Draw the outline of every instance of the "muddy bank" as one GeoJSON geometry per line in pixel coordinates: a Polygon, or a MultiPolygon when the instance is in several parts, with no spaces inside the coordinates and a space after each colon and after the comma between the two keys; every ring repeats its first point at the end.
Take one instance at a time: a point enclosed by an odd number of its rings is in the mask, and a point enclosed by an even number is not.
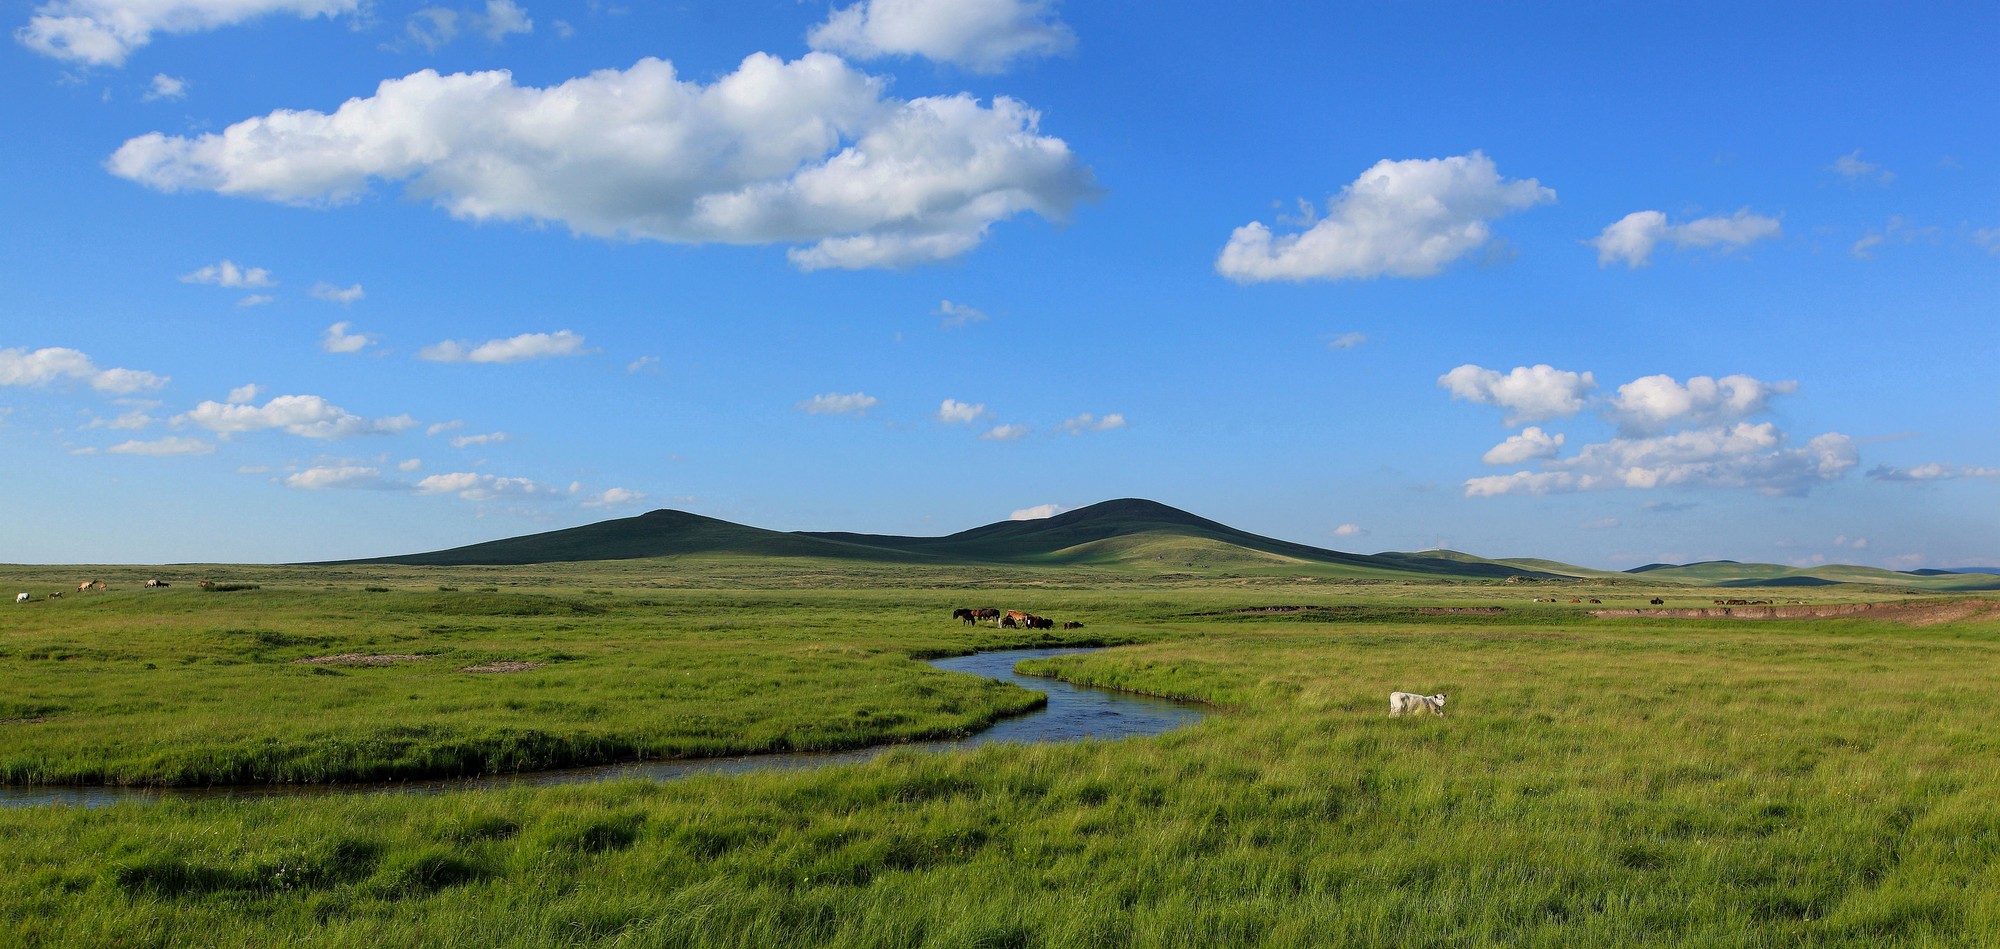
{"type": "Polygon", "coordinates": [[[1691,608],[1607,609],[1589,610],[1590,615],[1602,618],[1703,618],[1768,620],[1861,617],[1918,626],[1924,626],[1979,619],[2000,619],[2000,601],[1976,600],[1945,602],[1901,601],[1870,603],[1802,605],[1746,605],[1691,608]]]}

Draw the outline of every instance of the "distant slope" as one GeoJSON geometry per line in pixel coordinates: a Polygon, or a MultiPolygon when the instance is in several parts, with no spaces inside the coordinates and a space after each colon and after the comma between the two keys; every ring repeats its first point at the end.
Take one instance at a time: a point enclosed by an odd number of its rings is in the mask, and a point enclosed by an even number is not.
{"type": "Polygon", "coordinates": [[[1844,564],[1797,568],[1778,565],[1716,561],[1683,565],[1653,564],[1618,573],[1529,558],[1494,560],[1452,550],[1353,554],[1256,535],[1150,500],[1127,498],[1104,502],[1043,519],[999,522],[940,537],[915,537],[839,532],[778,532],[672,510],[436,551],[327,563],[427,566],[502,565],[644,559],[700,555],[752,558],[813,558],[889,564],[1082,566],[1158,574],[1304,576],[1386,579],[1495,579],[1513,576],[1669,583],[1696,586],[1812,586],[1839,583],[1888,585],[1944,592],[2000,589],[2000,577],[1985,573],[1903,572],[1844,564]]]}
{"type": "Polygon", "coordinates": [[[1653,564],[1627,571],[1631,575],[1653,580],[1694,585],[1736,587],[1763,586],[1813,586],[1843,583],[1909,587],[1937,591],[1972,591],[2000,589],[2000,578],[1977,574],[1906,572],[1855,565],[1830,564],[1801,567],[1720,560],[1681,565],[1653,564]]]}
{"type": "Polygon", "coordinates": [[[1513,571],[1484,565],[1396,560],[1331,550],[1255,535],[1151,500],[1129,498],[1106,501],[1043,519],[1000,522],[941,537],[914,537],[818,531],[801,536],[901,551],[946,560],[995,563],[1123,565],[1137,567],[1165,565],[1252,568],[1331,567],[1353,576],[1504,576],[1513,571]]]}
{"type": "Polygon", "coordinates": [[[424,553],[333,562],[337,564],[394,564],[420,566],[485,565],[515,565],[539,563],[636,559],[696,554],[729,554],[769,557],[809,557],[887,561],[918,559],[901,551],[857,547],[851,544],[756,528],[680,511],[658,510],[639,516],[424,553]]]}

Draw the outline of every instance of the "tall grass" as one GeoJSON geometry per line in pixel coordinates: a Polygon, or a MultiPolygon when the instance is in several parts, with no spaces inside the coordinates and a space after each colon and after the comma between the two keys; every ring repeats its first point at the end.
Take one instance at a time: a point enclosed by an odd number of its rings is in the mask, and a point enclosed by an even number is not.
{"type": "MultiPolygon", "coordinates": [[[[438,592],[273,592],[107,606],[99,623],[0,627],[0,671],[67,686],[58,697],[10,693],[0,718],[33,718],[86,700],[121,715],[104,675],[185,649],[202,657],[188,666],[246,696],[314,695],[295,683],[348,684],[352,704],[314,698],[314,714],[391,728],[411,709],[469,734],[511,712],[590,733],[561,703],[592,702],[614,723],[644,704],[665,724],[712,709],[707,733],[732,743],[838,721],[844,708],[940,710],[964,683],[908,660],[914,652],[987,645],[996,631],[950,625],[949,607],[988,600],[1086,620],[1086,632],[1144,644],[1036,664],[1066,678],[1208,701],[1226,710],[1191,728],[1152,739],[889,756],[819,771],[423,795],[367,794],[0,811],[0,932],[19,945],[623,946],[1982,947],[2000,943],[2000,711],[2000,630],[1992,622],[1915,628],[1854,620],[1773,623],[1588,621],[1567,610],[1513,610],[1498,617],[1417,615],[1420,589],[1286,591],[1310,602],[1356,609],[1312,619],[1237,611],[1272,604],[1269,589],[1017,588],[990,596],[908,588],[577,593],[446,616],[411,607],[438,592]],[[319,676],[258,659],[363,648],[392,652],[561,652],[576,675],[536,687],[498,676],[499,706],[422,684],[441,675],[438,660],[319,676]],[[1390,689],[1451,694],[1448,717],[1388,718],[1390,689]],[[625,687],[686,671],[699,689],[625,687]],[[267,618],[220,612],[261,598],[274,606],[267,618]],[[257,632],[330,642],[258,641],[257,632]]],[[[132,747],[168,748],[174,733],[142,714],[132,747]]],[[[16,755],[21,734],[60,722],[0,726],[0,747],[16,755]]],[[[281,747],[293,734],[261,715],[245,726],[281,747]]],[[[88,746],[45,744],[44,757],[86,761],[88,746]]],[[[1435,602],[1476,597],[1450,587],[1435,602]]]]}

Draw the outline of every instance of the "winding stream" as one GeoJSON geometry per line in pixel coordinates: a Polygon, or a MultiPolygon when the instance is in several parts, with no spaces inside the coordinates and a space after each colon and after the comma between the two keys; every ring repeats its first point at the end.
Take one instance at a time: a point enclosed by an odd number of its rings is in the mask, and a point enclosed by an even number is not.
{"type": "Polygon", "coordinates": [[[885,745],[834,753],[779,753],[695,759],[645,761],[517,774],[427,780],[317,785],[251,785],[202,788],[58,787],[0,787],[0,807],[60,805],[93,807],[125,802],[176,799],[248,798],[362,792],[440,793],[449,791],[633,779],[666,781],[704,774],[735,774],[771,770],[796,770],[867,761],[891,750],[943,751],[998,742],[1066,742],[1090,738],[1111,739],[1157,735],[1202,719],[1206,710],[1194,704],[1074,685],[1057,680],[1019,675],[1012,668],[1020,661],[1090,651],[1079,647],[993,651],[930,661],[933,667],[995,679],[1048,694],[1045,708],[1002,720],[977,733],[958,739],[885,745]]]}

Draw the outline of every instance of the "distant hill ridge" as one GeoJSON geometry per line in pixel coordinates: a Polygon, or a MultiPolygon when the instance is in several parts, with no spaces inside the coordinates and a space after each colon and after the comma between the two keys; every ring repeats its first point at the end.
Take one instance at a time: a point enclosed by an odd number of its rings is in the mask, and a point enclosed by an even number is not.
{"type": "Polygon", "coordinates": [[[1696,586],[1799,586],[1849,582],[1954,590],[2000,589],[2000,578],[1984,573],[1904,572],[1836,564],[1807,569],[1719,560],[1687,565],[1651,564],[1620,573],[1531,558],[1495,560],[1451,550],[1362,554],[1344,552],[1253,534],[1152,500],[1122,497],[1040,519],[1001,521],[934,538],[845,532],[779,532],[676,510],[657,510],[642,515],[435,551],[328,563],[428,566],[512,565],[703,556],[792,559],[805,558],[916,565],[1018,565],[1083,566],[1160,574],[1226,575],[1293,575],[1388,579],[1483,579],[1647,581],[1696,586]]]}

